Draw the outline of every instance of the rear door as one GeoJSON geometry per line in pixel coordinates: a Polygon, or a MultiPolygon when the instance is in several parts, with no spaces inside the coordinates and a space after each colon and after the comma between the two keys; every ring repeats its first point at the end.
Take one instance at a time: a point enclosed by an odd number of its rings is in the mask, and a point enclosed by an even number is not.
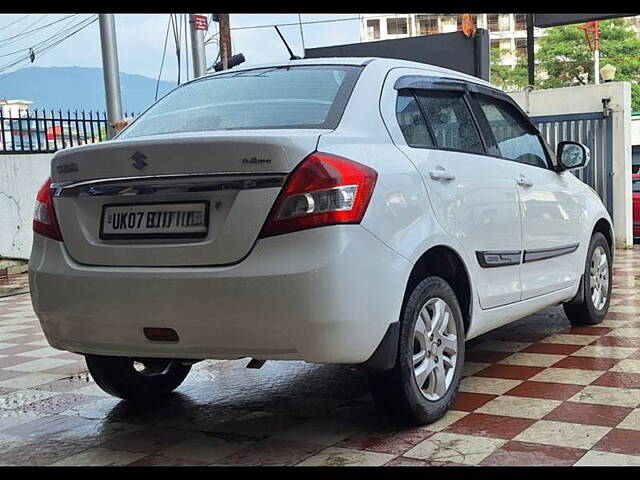
{"type": "Polygon", "coordinates": [[[398,69],[392,71],[387,80],[382,103],[383,114],[396,144],[414,163],[422,175],[437,219],[444,229],[463,245],[482,308],[487,309],[519,301],[521,294],[520,276],[521,234],[520,212],[514,178],[514,164],[491,156],[484,143],[469,105],[465,85],[461,83],[436,81],[419,70],[398,69]]]}
{"type": "Polygon", "coordinates": [[[583,230],[581,223],[587,219],[584,195],[576,190],[569,178],[572,174],[566,171],[559,174],[552,169],[551,159],[538,132],[524,115],[508,100],[495,95],[473,93],[493,133],[501,156],[510,162],[515,168],[513,179],[516,183],[521,207],[522,221],[523,261],[521,273],[523,300],[572,286],[576,283],[584,260],[577,255],[583,230]]]}
{"type": "Polygon", "coordinates": [[[197,80],[173,91],[149,109],[113,141],[61,151],[52,161],[52,180],[54,184],[54,201],[66,249],[72,258],[82,264],[118,266],[200,266],[234,264],[248,255],[287,176],[301,161],[316,150],[319,137],[337,126],[361,69],[354,65],[303,65],[246,70],[197,80]]]}

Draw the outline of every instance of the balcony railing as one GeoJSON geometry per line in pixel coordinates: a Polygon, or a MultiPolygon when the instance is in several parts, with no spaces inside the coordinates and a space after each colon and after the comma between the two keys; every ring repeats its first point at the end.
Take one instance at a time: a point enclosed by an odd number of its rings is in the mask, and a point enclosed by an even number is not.
{"type": "MultiPolygon", "coordinates": [[[[107,139],[107,118],[105,112],[89,111],[73,111],[52,110],[48,111],[35,109],[14,111],[7,117],[0,108],[0,154],[15,153],[51,153],[64,148],[100,142],[107,139]]],[[[125,112],[125,118],[134,117],[133,113],[125,112]]]]}

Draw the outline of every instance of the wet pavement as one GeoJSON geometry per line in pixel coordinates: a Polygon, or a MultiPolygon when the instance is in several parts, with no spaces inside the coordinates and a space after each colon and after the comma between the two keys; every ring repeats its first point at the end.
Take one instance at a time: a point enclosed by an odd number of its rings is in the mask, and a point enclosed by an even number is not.
{"type": "Polygon", "coordinates": [[[437,423],[417,428],[400,428],[375,408],[369,395],[366,372],[356,367],[312,365],[301,362],[268,362],[259,370],[245,368],[249,360],[200,362],[176,393],[159,403],[138,406],[112,398],[98,388],[87,373],[83,357],[49,348],[32,311],[28,294],[18,294],[0,298],[0,465],[491,465],[640,465],[640,248],[618,252],[614,268],[614,293],[609,315],[601,325],[573,329],[559,307],[552,308],[470,341],[462,388],[451,411],[437,423]]]}

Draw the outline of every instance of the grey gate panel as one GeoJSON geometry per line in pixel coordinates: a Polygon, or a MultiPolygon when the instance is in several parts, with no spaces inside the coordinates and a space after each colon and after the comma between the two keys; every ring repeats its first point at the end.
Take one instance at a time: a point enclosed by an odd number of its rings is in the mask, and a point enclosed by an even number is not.
{"type": "Polygon", "coordinates": [[[609,213],[613,218],[613,154],[612,131],[612,117],[604,112],[595,112],[591,113],[529,117],[555,152],[559,141],[571,140],[580,142],[591,149],[591,161],[585,169],[574,171],[575,176],[596,190],[603,202],[609,213]]]}

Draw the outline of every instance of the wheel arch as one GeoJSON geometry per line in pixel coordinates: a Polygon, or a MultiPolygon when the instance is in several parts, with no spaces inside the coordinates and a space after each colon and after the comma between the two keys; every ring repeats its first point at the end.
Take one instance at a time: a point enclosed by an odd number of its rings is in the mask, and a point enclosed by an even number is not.
{"type": "Polygon", "coordinates": [[[463,321],[465,328],[465,333],[469,331],[472,318],[473,301],[471,277],[461,255],[448,245],[437,245],[431,247],[423,253],[414,264],[408,279],[403,304],[415,285],[428,276],[432,275],[441,277],[450,284],[458,299],[463,316],[463,321]]]}
{"type": "Polygon", "coordinates": [[[595,223],[591,233],[591,238],[597,231],[603,234],[609,245],[612,261],[614,256],[615,250],[615,238],[612,225],[609,219],[601,217],[595,223]]]}

